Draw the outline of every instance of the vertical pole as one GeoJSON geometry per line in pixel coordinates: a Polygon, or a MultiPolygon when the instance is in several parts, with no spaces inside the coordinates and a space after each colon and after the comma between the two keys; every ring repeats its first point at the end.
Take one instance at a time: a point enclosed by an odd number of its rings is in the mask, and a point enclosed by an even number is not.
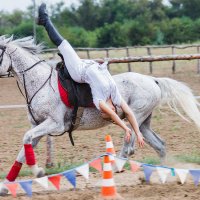
{"type": "Polygon", "coordinates": [[[47,153],[46,164],[46,168],[50,168],[54,166],[53,157],[53,148],[54,150],[53,145],[53,138],[52,137],[48,135],[47,138],[46,142],[47,148],[47,153]]]}
{"type": "MultiPolygon", "coordinates": [[[[149,69],[151,75],[153,71],[153,69],[152,62],[149,62],[149,69]]],[[[150,57],[151,55],[151,48],[149,47],[147,47],[147,52],[150,57]]]]}
{"type": "Polygon", "coordinates": [[[87,51],[87,58],[90,59],[90,54],[88,48],[87,51]]]}
{"type": "MultiPolygon", "coordinates": [[[[129,52],[129,48],[127,46],[126,49],[126,54],[128,58],[130,56],[129,52]]],[[[128,72],[131,72],[131,63],[128,63],[128,72]]]]}
{"type": "MultiPolygon", "coordinates": [[[[109,58],[109,49],[106,49],[106,58],[109,58]]],[[[110,70],[109,63],[108,65],[108,70],[110,70]]]]}
{"type": "MultiPolygon", "coordinates": [[[[172,67],[172,73],[175,74],[176,68],[176,64],[175,60],[173,60],[172,67]]],[[[175,48],[176,47],[172,46],[172,55],[176,54],[175,53],[175,48]]]]}
{"type": "Polygon", "coordinates": [[[36,35],[36,25],[35,21],[36,15],[36,5],[35,0],[31,0],[33,1],[33,33],[34,41],[36,42],[37,37],[36,39],[37,36],[36,35]]]}
{"type": "MultiPolygon", "coordinates": [[[[200,60],[198,58],[197,63],[197,73],[200,74],[200,60]]],[[[198,45],[197,50],[198,55],[200,52],[200,47],[198,45]]]]}

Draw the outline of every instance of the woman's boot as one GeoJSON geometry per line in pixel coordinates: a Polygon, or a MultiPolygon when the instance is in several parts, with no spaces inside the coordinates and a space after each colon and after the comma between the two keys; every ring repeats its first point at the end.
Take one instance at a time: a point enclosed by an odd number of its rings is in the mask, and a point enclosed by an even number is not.
{"type": "Polygon", "coordinates": [[[59,46],[62,42],[64,39],[59,33],[52,23],[48,15],[46,8],[46,4],[42,3],[39,8],[38,11],[38,17],[37,24],[40,25],[44,26],[49,36],[49,37],[53,43],[57,46],[59,46]]]}

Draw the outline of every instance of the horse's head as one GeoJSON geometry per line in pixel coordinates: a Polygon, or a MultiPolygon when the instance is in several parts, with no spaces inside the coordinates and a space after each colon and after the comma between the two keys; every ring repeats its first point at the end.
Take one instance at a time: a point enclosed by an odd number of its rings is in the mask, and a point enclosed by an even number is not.
{"type": "Polygon", "coordinates": [[[42,44],[35,44],[34,38],[32,36],[19,39],[13,40],[13,37],[0,36],[0,74],[1,76],[7,74],[10,70],[17,72],[22,71],[34,64],[39,59],[37,54],[40,53],[43,48],[42,44]]]}
{"type": "Polygon", "coordinates": [[[7,74],[11,69],[11,65],[12,63],[10,57],[10,53],[8,51],[8,46],[7,48],[8,43],[12,40],[12,37],[8,38],[4,37],[6,36],[1,36],[0,39],[0,75],[2,76],[7,74]]]}

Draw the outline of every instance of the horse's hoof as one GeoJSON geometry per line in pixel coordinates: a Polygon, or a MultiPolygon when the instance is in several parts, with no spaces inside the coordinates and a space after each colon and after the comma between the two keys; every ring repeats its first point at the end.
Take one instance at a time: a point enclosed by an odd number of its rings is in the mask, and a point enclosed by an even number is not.
{"type": "Polygon", "coordinates": [[[0,185],[0,196],[4,196],[8,194],[8,190],[4,185],[2,182],[0,185]]]}
{"type": "Polygon", "coordinates": [[[45,175],[45,170],[41,167],[39,167],[38,170],[36,177],[39,178],[46,176],[45,175]]]}

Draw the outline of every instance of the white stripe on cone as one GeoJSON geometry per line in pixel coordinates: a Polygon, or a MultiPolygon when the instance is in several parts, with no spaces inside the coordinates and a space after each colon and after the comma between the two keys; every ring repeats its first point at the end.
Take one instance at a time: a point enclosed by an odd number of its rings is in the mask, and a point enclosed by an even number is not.
{"type": "Polygon", "coordinates": [[[112,171],[112,168],[110,163],[104,163],[103,170],[106,171],[112,171]]]}
{"type": "Polygon", "coordinates": [[[115,186],[114,179],[103,179],[102,182],[102,186],[108,187],[115,186]]]}
{"type": "Polygon", "coordinates": [[[111,140],[110,142],[106,142],[106,148],[113,148],[114,146],[113,147],[113,142],[111,140]]]}

